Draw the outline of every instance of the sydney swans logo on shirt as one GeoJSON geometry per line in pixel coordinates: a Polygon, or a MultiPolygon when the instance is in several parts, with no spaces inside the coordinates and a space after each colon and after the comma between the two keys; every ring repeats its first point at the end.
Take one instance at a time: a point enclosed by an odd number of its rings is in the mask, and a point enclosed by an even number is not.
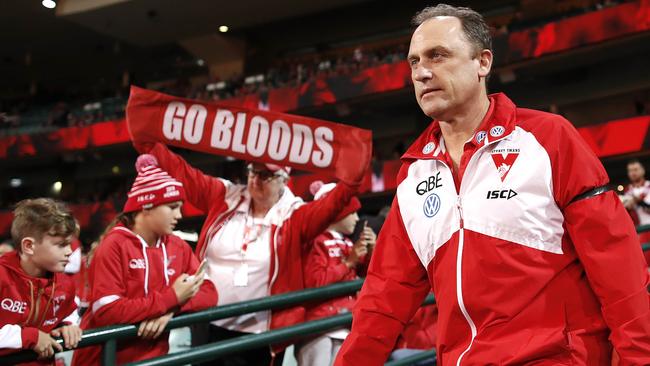
{"type": "Polygon", "coordinates": [[[435,193],[431,193],[425,200],[423,206],[423,211],[426,217],[431,218],[435,216],[438,212],[440,208],[441,202],[440,197],[435,193]]]}
{"type": "Polygon", "coordinates": [[[515,149],[509,148],[507,149],[496,149],[491,152],[491,155],[501,180],[503,182],[510,171],[518,156],[520,152],[520,149],[515,149]]]}

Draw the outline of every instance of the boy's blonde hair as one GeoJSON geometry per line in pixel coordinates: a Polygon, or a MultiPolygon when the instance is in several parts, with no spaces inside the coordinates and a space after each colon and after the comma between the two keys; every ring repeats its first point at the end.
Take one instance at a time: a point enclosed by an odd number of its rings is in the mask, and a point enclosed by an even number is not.
{"type": "Polygon", "coordinates": [[[74,234],[78,234],[78,227],[76,221],[66,206],[61,202],[47,198],[37,198],[35,199],[26,199],[18,203],[13,211],[14,216],[11,227],[11,231],[12,239],[16,248],[20,251],[22,240],[26,237],[33,237],[39,242],[45,234],[52,236],[61,236],[66,237],[74,234]]]}

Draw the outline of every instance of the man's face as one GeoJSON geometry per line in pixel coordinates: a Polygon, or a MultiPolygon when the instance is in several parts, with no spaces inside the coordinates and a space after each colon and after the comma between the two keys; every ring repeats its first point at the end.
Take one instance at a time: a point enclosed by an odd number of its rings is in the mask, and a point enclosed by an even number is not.
{"type": "Polygon", "coordinates": [[[474,47],[467,39],[463,31],[461,21],[455,17],[435,17],[421,24],[414,32],[411,41],[408,57],[416,99],[422,110],[427,116],[444,121],[449,121],[455,117],[463,115],[467,103],[478,99],[484,89],[484,79],[489,73],[492,57],[491,53],[486,50],[477,55],[474,47]]]}
{"type": "Polygon", "coordinates": [[[640,163],[635,162],[627,165],[628,178],[629,178],[631,182],[637,182],[643,179],[645,174],[645,170],[644,169],[640,163]]]}
{"type": "Polygon", "coordinates": [[[276,203],[278,199],[279,201],[280,193],[285,187],[285,178],[277,175],[275,173],[268,170],[264,164],[253,164],[249,167],[248,174],[248,190],[254,202],[266,201],[270,200],[276,203]]]}
{"type": "Polygon", "coordinates": [[[44,234],[41,240],[37,241],[33,238],[26,238],[32,240],[33,244],[29,250],[23,249],[31,257],[31,261],[40,269],[50,272],[63,272],[65,267],[69,261],[69,257],[72,253],[71,242],[73,238],[72,235],[67,237],[61,236],[55,236],[48,234],[44,234]]]}

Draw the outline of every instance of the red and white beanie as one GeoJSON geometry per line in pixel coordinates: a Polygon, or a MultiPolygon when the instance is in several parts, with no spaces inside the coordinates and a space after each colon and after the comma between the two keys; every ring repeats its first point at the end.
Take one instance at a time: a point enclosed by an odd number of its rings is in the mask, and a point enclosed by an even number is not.
{"type": "Polygon", "coordinates": [[[165,171],[160,168],[156,159],[153,155],[147,154],[143,154],[138,157],[135,166],[138,174],[131,189],[127,195],[127,199],[123,211],[125,213],[147,209],[163,204],[173,202],[185,200],[185,194],[183,184],[173,178],[165,171]]]}
{"type": "MultiPolygon", "coordinates": [[[[310,186],[310,191],[314,197],[314,200],[318,200],[324,197],[331,191],[336,187],[336,183],[330,183],[326,184],[322,181],[318,180],[311,183],[310,186]]],[[[337,222],[343,219],[347,216],[357,211],[361,208],[361,204],[358,198],[355,196],[350,199],[350,200],[337,216],[333,222],[337,222]]]]}

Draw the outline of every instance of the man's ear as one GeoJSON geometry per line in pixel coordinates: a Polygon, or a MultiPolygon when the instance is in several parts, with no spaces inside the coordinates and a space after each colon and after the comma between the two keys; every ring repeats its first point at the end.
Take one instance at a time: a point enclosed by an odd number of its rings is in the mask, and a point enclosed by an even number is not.
{"type": "Polygon", "coordinates": [[[490,50],[484,49],[479,54],[477,58],[479,62],[479,71],[478,69],[479,78],[483,78],[488,76],[491,70],[493,59],[493,55],[490,50]]]}
{"type": "Polygon", "coordinates": [[[36,242],[35,238],[31,237],[26,237],[21,240],[20,244],[22,253],[29,255],[33,255],[34,253],[34,247],[36,243],[36,242]]]}

